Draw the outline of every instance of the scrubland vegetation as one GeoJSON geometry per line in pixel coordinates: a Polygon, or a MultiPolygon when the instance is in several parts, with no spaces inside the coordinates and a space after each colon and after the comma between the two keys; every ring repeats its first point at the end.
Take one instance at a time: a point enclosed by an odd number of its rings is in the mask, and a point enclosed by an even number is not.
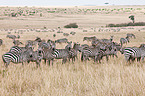
{"type": "MultiPolygon", "coordinates": [[[[36,68],[36,64],[31,62],[32,63],[21,65],[23,64],[16,64],[10,63],[9,67],[5,68],[1,57],[0,60],[1,63],[0,68],[0,95],[3,96],[56,96],[60,95],[65,96],[110,96],[114,95],[137,96],[145,96],[145,62],[135,62],[130,64],[126,63],[123,55],[118,52],[118,58],[110,57],[108,63],[104,57],[101,63],[94,63],[93,60],[81,62],[79,52],[78,59],[73,63],[68,61],[66,64],[61,64],[61,60],[55,60],[53,65],[44,64],[44,61],[41,61],[40,68],[36,68]]],[[[28,40],[34,40],[37,36],[45,40],[49,39],[54,40],[61,38],[63,38],[63,34],[57,32],[59,31],[67,33],[74,31],[77,34],[67,36],[66,38],[71,41],[75,42],[79,42],[81,44],[89,44],[91,42],[83,41],[83,37],[88,36],[95,36],[100,39],[105,38],[109,38],[112,34],[114,37],[114,41],[119,43],[119,39],[126,36],[127,33],[132,33],[136,35],[136,39],[131,39],[129,43],[124,45],[124,47],[137,46],[145,42],[145,30],[144,26],[140,27],[131,27],[134,25],[145,24],[141,22],[143,22],[144,10],[145,10],[144,6],[132,6],[128,7],[124,6],[118,7],[113,6],[107,7],[100,6],[99,8],[84,7],[62,8],[46,8],[30,7],[24,6],[26,7],[1,7],[0,10],[1,14],[0,15],[0,37],[4,42],[2,46],[0,46],[0,57],[5,53],[9,51],[10,47],[13,46],[12,40],[5,38],[9,31],[12,34],[21,36],[20,41],[25,43],[27,39],[28,40]],[[123,24],[123,22],[131,22],[127,17],[131,14],[135,14],[136,23],[129,23],[123,24]],[[64,26],[73,22],[77,22],[78,28],[63,28],[64,26]],[[126,27],[127,24],[131,25],[130,27],[126,27]],[[52,36],[56,34],[55,38],[52,36]],[[14,14],[12,17],[12,12],[14,14]],[[106,24],[108,26],[106,29],[106,24]],[[119,26],[116,24],[120,24],[119,26]]],[[[58,48],[64,48],[65,44],[59,44],[55,46],[58,48]]]]}

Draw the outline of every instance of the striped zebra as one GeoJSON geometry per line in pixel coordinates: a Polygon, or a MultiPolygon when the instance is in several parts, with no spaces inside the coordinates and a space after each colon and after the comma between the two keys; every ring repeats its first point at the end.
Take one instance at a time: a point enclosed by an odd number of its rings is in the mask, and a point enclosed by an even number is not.
{"type": "Polygon", "coordinates": [[[120,38],[120,42],[121,46],[125,43],[129,42],[129,37],[125,37],[127,38],[120,38]]]}
{"type": "Polygon", "coordinates": [[[43,59],[45,63],[45,65],[47,60],[50,66],[50,61],[52,61],[52,66],[53,64],[53,60],[55,57],[55,55],[53,55],[53,50],[54,52],[55,48],[49,48],[51,49],[45,48],[43,49],[39,47],[38,49],[38,53],[40,57],[42,54],[42,59],[43,59]]]}
{"type": "Polygon", "coordinates": [[[21,43],[23,46],[23,43],[18,40],[15,40],[14,38],[13,42],[14,46],[19,46],[21,43]]]}
{"type": "Polygon", "coordinates": [[[32,56],[31,52],[34,50],[30,49],[29,49],[25,51],[20,54],[12,52],[8,52],[3,55],[2,56],[2,57],[5,67],[8,67],[9,63],[12,62],[16,64],[18,63],[22,63],[23,66],[23,63],[28,61],[31,56],[32,58],[32,56]]]}
{"type": "Polygon", "coordinates": [[[134,34],[130,33],[127,33],[127,37],[131,38],[134,37],[134,40],[136,38],[134,34]]]}
{"type": "Polygon", "coordinates": [[[59,44],[63,43],[67,43],[68,41],[68,39],[66,38],[61,38],[63,39],[59,39],[55,40],[55,43],[61,43],[59,44]]]}
{"type": "Polygon", "coordinates": [[[43,57],[41,56],[43,56],[42,53],[38,53],[38,51],[32,51],[28,53],[30,54],[30,55],[27,61],[28,63],[31,62],[35,62],[38,68],[39,66],[40,68],[40,62],[43,57]]]}
{"type": "Polygon", "coordinates": [[[62,59],[62,64],[66,63],[67,59],[70,59],[69,55],[70,56],[69,52],[71,49],[71,45],[69,44],[64,48],[66,49],[54,49],[53,54],[56,60],[57,59],[62,59]]]}
{"type": "Polygon", "coordinates": [[[124,49],[124,53],[123,53],[126,61],[129,62],[130,62],[130,60],[134,61],[135,59],[136,57],[138,62],[139,61],[140,61],[141,58],[143,62],[145,55],[145,48],[132,47],[128,47],[124,49]]]}
{"type": "Polygon", "coordinates": [[[32,49],[32,45],[28,44],[26,45],[24,46],[26,47],[21,47],[15,46],[11,47],[9,52],[14,52],[12,53],[20,54],[28,49],[32,49]]]}
{"type": "Polygon", "coordinates": [[[48,40],[46,44],[46,42],[43,42],[39,43],[38,52],[40,54],[42,54],[42,58],[44,61],[46,65],[46,62],[47,60],[50,66],[50,62],[51,60],[53,65],[53,60],[55,56],[52,54],[55,49],[55,42],[50,40],[48,40]]]}
{"type": "Polygon", "coordinates": [[[85,37],[84,36],[83,41],[91,41],[97,38],[94,36],[92,37],[85,37]]]}
{"type": "Polygon", "coordinates": [[[74,60],[75,62],[75,58],[79,58],[77,57],[78,51],[81,52],[81,49],[80,44],[76,43],[75,42],[73,48],[70,49],[69,54],[69,58],[71,58],[73,63],[74,60]]]}
{"type": "Polygon", "coordinates": [[[100,51],[98,48],[84,48],[82,51],[81,57],[81,61],[85,61],[90,59],[88,58],[93,58],[95,63],[97,58],[97,57],[100,51]]]}

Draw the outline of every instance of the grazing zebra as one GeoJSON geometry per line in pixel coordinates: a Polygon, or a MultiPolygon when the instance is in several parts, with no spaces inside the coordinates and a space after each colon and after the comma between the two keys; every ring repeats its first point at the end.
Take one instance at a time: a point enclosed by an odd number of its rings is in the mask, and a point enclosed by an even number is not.
{"type": "Polygon", "coordinates": [[[43,42],[42,41],[40,37],[36,37],[35,41],[39,42],[43,42]]]}
{"type": "Polygon", "coordinates": [[[63,36],[69,36],[69,34],[67,33],[63,33],[63,36]]]}
{"type": "Polygon", "coordinates": [[[56,40],[55,39],[55,43],[67,43],[68,41],[68,39],[64,38],[56,40]]]}
{"type": "Polygon", "coordinates": [[[134,37],[134,40],[136,38],[134,34],[130,33],[127,33],[127,37],[131,38],[134,37]]]}
{"type": "Polygon", "coordinates": [[[23,52],[20,54],[19,54],[12,52],[8,52],[3,55],[2,56],[2,57],[5,67],[8,67],[9,63],[12,62],[16,64],[18,63],[22,63],[23,66],[23,62],[27,62],[28,61],[31,56],[32,58],[32,54],[29,54],[34,50],[28,49],[30,50],[27,50],[23,52]]]}
{"type": "Polygon", "coordinates": [[[11,39],[15,39],[18,38],[19,39],[20,38],[19,34],[17,37],[14,35],[7,35],[6,37],[11,39]]]}
{"type": "Polygon", "coordinates": [[[70,34],[75,35],[77,33],[75,32],[70,32],[70,34]]]}
{"type": "Polygon", "coordinates": [[[124,53],[123,53],[126,61],[129,62],[130,62],[130,60],[134,61],[135,59],[136,57],[138,62],[139,61],[140,61],[141,58],[143,62],[145,55],[145,48],[140,47],[142,48],[134,47],[128,47],[124,49],[124,53]]]}
{"type": "Polygon", "coordinates": [[[89,57],[94,59],[94,62],[96,62],[97,57],[99,54],[100,50],[97,48],[84,48],[82,51],[81,57],[81,61],[84,61],[89,60],[89,57]]]}
{"type": "Polygon", "coordinates": [[[21,44],[23,45],[23,43],[18,40],[15,40],[14,38],[13,42],[14,46],[17,46],[21,44]]]}
{"type": "Polygon", "coordinates": [[[66,63],[67,59],[70,59],[69,55],[70,57],[69,52],[71,49],[71,45],[69,44],[64,48],[66,49],[54,49],[53,54],[56,60],[57,59],[62,59],[62,64],[66,63]]]}
{"type": "Polygon", "coordinates": [[[0,47],[3,43],[3,40],[1,38],[0,41],[0,47]]]}
{"type": "Polygon", "coordinates": [[[125,38],[120,38],[120,42],[121,46],[125,43],[129,42],[129,38],[127,37],[125,38]]]}
{"type": "Polygon", "coordinates": [[[97,38],[94,36],[92,37],[85,37],[84,36],[83,41],[87,40],[85,41],[91,41],[97,38]]]}

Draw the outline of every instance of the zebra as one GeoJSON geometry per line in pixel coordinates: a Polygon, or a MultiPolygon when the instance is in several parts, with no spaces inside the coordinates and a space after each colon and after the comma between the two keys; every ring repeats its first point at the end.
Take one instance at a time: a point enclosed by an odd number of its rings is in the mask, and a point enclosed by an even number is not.
{"type": "Polygon", "coordinates": [[[33,46],[36,46],[37,42],[38,41],[28,40],[27,40],[25,44],[25,45],[29,44],[33,46]]]}
{"type": "Polygon", "coordinates": [[[39,37],[35,37],[37,38],[33,41],[42,42],[41,38],[39,37]]]}
{"type": "Polygon", "coordinates": [[[26,47],[22,47],[14,46],[10,48],[9,52],[14,52],[12,53],[20,54],[28,49],[32,49],[32,45],[28,44],[26,45],[24,46],[26,47]]]}
{"type": "Polygon", "coordinates": [[[21,44],[23,45],[23,43],[18,40],[15,40],[14,38],[13,42],[14,46],[17,46],[21,44]]]}
{"type": "Polygon", "coordinates": [[[64,38],[56,40],[55,39],[55,43],[67,43],[68,41],[68,39],[64,38]]]}
{"type": "Polygon", "coordinates": [[[1,38],[0,41],[0,47],[3,43],[3,40],[1,38]]]}
{"type": "Polygon", "coordinates": [[[53,61],[55,57],[55,55],[53,55],[53,52],[55,48],[53,48],[47,49],[47,48],[40,50],[40,49],[39,47],[38,54],[41,56],[42,55],[42,59],[43,59],[45,63],[45,65],[47,60],[50,66],[50,61],[52,61],[52,65],[53,65],[53,61]],[[41,54],[41,55],[40,55],[40,54],[41,54]]]}
{"type": "Polygon", "coordinates": [[[97,38],[94,36],[92,37],[85,37],[84,36],[83,41],[87,40],[85,41],[91,41],[97,38]]]}
{"type": "Polygon", "coordinates": [[[38,49],[38,53],[43,55],[42,58],[43,56],[42,60],[43,59],[45,63],[46,64],[47,59],[49,63],[50,66],[50,62],[52,59],[52,66],[53,64],[54,55],[52,54],[55,49],[55,45],[54,41],[49,41],[48,40],[47,45],[45,45],[46,43],[44,43],[40,45],[39,45],[38,49]],[[46,46],[48,45],[49,43],[49,46],[46,46]],[[44,45],[43,45],[43,44],[44,44],[44,45]]]}
{"type": "Polygon", "coordinates": [[[81,49],[80,44],[76,43],[75,42],[73,48],[70,49],[69,54],[69,58],[72,58],[72,62],[76,60],[74,59],[79,57],[77,57],[78,51],[81,52],[81,49]]]}
{"type": "Polygon", "coordinates": [[[97,48],[84,48],[82,51],[81,57],[81,61],[84,61],[89,60],[89,57],[94,59],[94,61],[95,63],[98,55],[99,55],[99,51],[101,51],[97,48]]]}
{"type": "Polygon", "coordinates": [[[72,32],[74,31],[70,32],[70,34],[75,35],[76,33],[77,32],[72,32]]]}
{"type": "Polygon", "coordinates": [[[15,39],[18,38],[19,39],[20,38],[19,34],[17,37],[14,35],[7,35],[6,37],[11,39],[15,39]]]}
{"type": "Polygon", "coordinates": [[[5,67],[7,68],[10,62],[12,62],[16,64],[18,63],[22,63],[23,66],[23,63],[28,61],[28,60],[32,55],[33,54],[29,54],[34,50],[31,49],[29,49],[25,51],[20,54],[12,52],[8,52],[2,55],[2,57],[5,67]]]}
{"type": "Polygon", "coordinates": [[[63,33],[63,36],[69,36],[69,34],[67,33],[63,33]]]}
{"type": "Polygon", "coordinates": [[[67,59],[70,59],[69,55],[70,57],[69,52],[71,49],[71,44],[69,44],[64,48],[66,49],[54,49],[53,54],[56,60],[57,59],[62,59],[62,64],[66,63],[67,59]]]}
{"type": "Polygon", "coordinates": [[[127,33],[127,37],[132,37],[130,38],[134,37],[134,40],[136,38],[134,34],[132,33],[127,33]]]}
{"type": "Polygon", "coordinates": [[[38,65],[40,68],[40,62],[43,57],[41,56],[43,56],[42,53],[38,53],[38,51],[33,51],[29,52],[30,55],[27,61],[28,63],[31,62],[35,62],[38,68],[38,65]]]}
{"type": "Polygon", "coordinates": [[[145,48],[141,47],[142,48],[134,47],[128,47],[124,49],[124,53],[123,53],[126,61],[129,62],[130,62],[130,60],[134,61],[135,59],[136,57],[138,62],[139,61],[140,61],[141,58],[143,62],[145,55],[145,48]]]}
{"type": "Polygon", "coordinates": [[[129,37],[125,37],[127,38],[120,38],[120,42],[121,46],[125,43],[129,42],[129,37]]]}

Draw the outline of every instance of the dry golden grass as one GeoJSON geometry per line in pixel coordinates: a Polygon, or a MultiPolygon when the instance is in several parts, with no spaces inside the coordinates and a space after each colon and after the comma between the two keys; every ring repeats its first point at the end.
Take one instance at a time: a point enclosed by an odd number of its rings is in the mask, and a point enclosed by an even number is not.
{"type": "MultiPolygon", "coordinates": [[[[23,20],[25,23],[22,22],[20,26],[16,26],[20,24],[20,22],[14,22],[15,26],[9,24],[5,23],[1,25],[0,38],[4,39],[4,44],[0,48],[1,53],[0,54],[0,95],[3,96],[58,96],[62,95],[63,96],[110,96],[114,95],[120,96],[118,95],[133,96],[131,95],[144,96],[145,94],[145,63],[143,62],[139,63],[135,62],[129,65],[125,63],[124,56],[118,52],[118,58],[110,58],[108,62],[104,58],[101,64],[94,63],[93,61],[81,62],[80,59],[80,53],[78,60],[74,63],[68,62],[62,65],[60,60],[54,60],[54,65],[49,66],[44,64],[44,62],[41,62],[41,67],[37,69],[35,63],[26,64],[23,66],[20,64],[16,64],[10,63],[7,69],[4,66],[1,56],[8,51],[12,45],[12,41],[6,37],[8,31],[4,31],[3,28],[9,29],[14,28],[18,30],[20,28],[25,28],[21,25],[27,24],[36,28],[42,28],[42,26],[53,28],[56,23],[55,21],[60,21],[56,18],[54,22],[50,22],[52,24],[48,24],[49,22],[45,23],[47,21],[41,22],[35,22],[40,25],[36,27],[34,21],[42,18],[30,18],[29,17],[30,21],[23,20]],[[34,23],[32,25],[31,19],[34,23]]],[[[88,16],[88,21],[80,20],[82,25],[80,26],[84,29],[62,29],[62,31],[68,33],[72,31],[76,31],[76,35],[72,36],[71,35],[67,37],[70,41],[76,42],[80,42],[82,44],[86,44],[84,43],[91,44],[88,42],[83,42],[83,36],[95,36],[98,38],[110,38],[110,35],[114,35],[114,41],[119,42],[120,37],[125,37],[127,33],[133,33],[136,35],[136,39],[131,39],[131,42],[123,46],[138,46],[142,43],[144,43],[145,37],[145,31],[140,29],[144,27],[134,27],[134,29],[122,29],[118,32],[98,32],[99,28],[93,27],[97,25],[90,24],[90,19],[92,20],[94,15],[87,15],[92,17],[90,18],[88,16]],[[89,27],[96,28],[97,33],[89,27]],[[88,32],[83,32],[83,30],[88,30],[88,32]],[[85,27],[87,23],[89,26],[85,27]],[[141,30],[140,32],[137,30],[141,30]]],[[[38,36],[46,40],[50,39],[54,40],[59,38],[63,38],[63,34],[58,34],[57,30],[54,32],[32,32],[34,31],[26,32],[22,32],[24,33],[19,35],[21,36],[20,41],[25,42],[28,40],[34,40],[38,36]],[[57,35],[54,39],[53,36],[54,33],[57,35]]],[[[61,45],[57,45],[57,48],[64,48],[65,44],[61,45]]],[[[102,20],[103,24],[111,22],[106,20],[102,20]]],[[[60,26],[66,25],[66,24],[61,22],[60,26]]],[[[12,34],[18,35],[13,30],[12,34]]],[[[115,18],[112,22],[118,22],[115,18]]],[[[116,15],[116,18],[120,18],[120,16],[116,15]]],[[[74,17],[70,16],[73,21],[74,17]]],[[[12,21],[11,17],[8,21],[12,21]]],[[[58,18],[62,21],[64,19],[58,18]]],[[[112,14],[108,17],[111,18],[112,14]]],[[[79,17],[81,15],[75,15],[79,17]]],[[[143,18],[142,16],[137,18],[143,18]]],[[[67,24],[69,23],[67,18],[67,24]]],[[[105,30],[107,28],[101,28],[105,30]]],[[[18,18],[23,18],[22,16],[18,18]]],[[[55,26],[55,28],[57,27],[59,26],[55,26]]],[[[107,15],[102,15],[105,16],[107,15]]]]}

